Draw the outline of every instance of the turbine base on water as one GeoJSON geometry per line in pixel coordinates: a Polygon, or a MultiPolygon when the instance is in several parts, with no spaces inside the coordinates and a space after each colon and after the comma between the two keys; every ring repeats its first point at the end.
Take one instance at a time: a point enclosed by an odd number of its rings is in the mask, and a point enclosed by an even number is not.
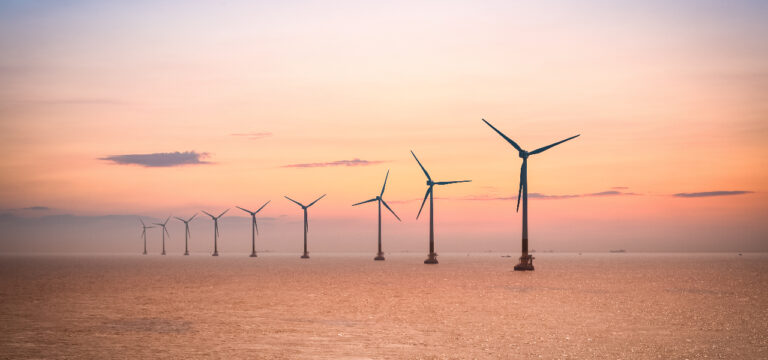
{"type": "Polygon", "coordinates": [[[187,251],[185,251],[184,256],[189,256],[189,252],[187,251]]]}
{"type": "Polygon", "coordinates": [[[300,257],[303,259],[308,259],[310,258],[308,253],[306,252],[300,257]]]}
{"type": "Polygon", "coordinates": [[[519,258],[520,262],[520,263],[514,266],[514,270],[517,271],[533,271],[534,267],[532,263],[533,257],[533,256],[529,254],[530,255],[524,255],[519,258]]]}
{"type": "Polygon", "coordinates": [[[250,257],[257,257],[257,255],[254,251],[251,255],[250,253],[250,257]]]}
{"type": "Polygon", "coordinates": [[[435,253],[430,253],[429,255],[428,253],[428,257],[424,262],[424,264],[438,264],[437,258],[436,260],[437,254],[435,253]]]}
{"type": "Polygon", "coordinates": [[[214,256],[219,256],[218,252],[215,252],[211,255],[214,256]]]}
{"type": "Polygon", "coordinates": [[[373,259],[377,261],[381,261],[385,260],[384,253],[380,252],[376,254],[378,255],[373,259]]]}

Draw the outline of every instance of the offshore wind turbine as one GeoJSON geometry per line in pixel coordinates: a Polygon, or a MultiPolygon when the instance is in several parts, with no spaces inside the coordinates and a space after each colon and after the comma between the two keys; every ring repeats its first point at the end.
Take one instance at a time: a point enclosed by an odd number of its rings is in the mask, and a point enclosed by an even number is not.
{"type": "Polygon", "coordinates": [[[218,221],[229,209],[227,209],[219,215],[215,216],[205,211],[201,211],[212,218],[214,221],[214,251],[212,255],[213,256],[218,256],[217,245],[217,240],[219,236],[219,232],[218,221]]]}
{"type": "Polygon", "coordinates": [[[383,194],[385,190],[386,184],[388,177],[389,171],[388,169],[380,194],[374,198],[361,202],[351,205],[355,206],[374,201],[378,201],[378,251],[377,255],[373,260],[385,260],[382,250],[381,231],[381,207],[382,203],[400,222],[401,220],[395,213],[386,203],[383,199],[383,194]]]}
{"type": "Polygon", "coordinates": [[[162,223],[153,223],[162,227],[162,251],[161,255],[166,255],[165,248],[165,234],[167,233],[169,238],[170,238],[170,234],[168,232],[166,228],[166,226],[170,218],[170,216],[162,223]]]}
{"type": "Polygon", "coordinates": [[[268,201],[257,210],[255,211],[251,211],[241,207],[237,206],[236,207],[250,214],[252,218],[252,253],[249,257],[257,257],[255,249],[255,234],[258,234],[258,229],[256,217],[256,214],[260,212],[260,211],[272,200],[268,201]]]}
{"type": "Polygon", "coordinates": [[[416,219],[418,219],[426,201],[427,197],[429,197],[430,203],[430,216],[429,251],[428,258],[423,262],[426,264],[437,264],[438,262],[436,258],[437,255],[434,251],[434,227],[433,218],[434,212],[433,193],[434,193],[433,189],[435,185],[443,185],[467,182],[471,182],[471,180],[450,181],[434,182],[427,171],[418,159],[412,150],[410,151],[423,171],[427,178],[427,183],[428,188],[418,214],[417,215],[416,219]]]}
{"type": "Polygon", "coordinates": [[[516,211],[519,211],[521,195],[523,204],[522,231],[522,254],[520,258],[520,263],[515,266],[514,270],[519,271],[534,270],[532,262],[533,258],[528,252],[528,204],[527,160],[530,155],[535,155],[555,146],[580,136],[579,134],[529,152],[523,149],[515,142],[493,126],[483,118],[482,121],[484,122],[509,143],[518,151],[519,157],[523,159],[520,175],[520,180],[517,203],[517,207],[516,211]]]}
{"type": "Polygon", "coordinates": [[[140,221],[142,225],[143,229],[141,236],[143,237],[144,243],[144,248],[143,255],[147,255],[147,248],[146,233],[146,229],[150,228],[154,228],[154,226],[149,226],[145,225],[145,224],[141,218],[139,218],[140,221]]]}
{"type": "Polygon", "coordinates": [[[193,216],[186,220],[178,217],[174,217],[177,219],[181,221],[185,224],[185,251],[184,255],[187,256],[189,255],[188,246],[188,238],[190,237],[189,222],[190,222],[196,217],[197,213],[196,212],[193,216]]]}
{"type": "Polygon", "coordinates": [[[322,198],[326,196],[326,193],[308,205],[304,205],[295,200],[292,199],[287,196],[283,196],[287,199],[293,202],[302,207],[304,214],[304,252],[301,258],[304,259],[308,259],[309,255],[307,249],[307,242],[308,222],[307,209],[313,205],[322,198]]]}

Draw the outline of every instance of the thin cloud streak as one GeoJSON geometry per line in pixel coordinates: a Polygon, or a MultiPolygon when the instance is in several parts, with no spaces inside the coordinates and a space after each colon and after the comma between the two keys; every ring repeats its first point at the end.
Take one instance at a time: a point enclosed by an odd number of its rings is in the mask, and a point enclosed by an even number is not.
{"type": "Polygon", "coordinates": [[[273,135],[271,132],[252,132],[248,133],[235,133],[231,134],[231,136],[242,137],[244,137],[250,140],[257,140],[265,138],[270,137],[273,135]]]}
{"type": "Polygon", "coordinates": [[[752,191],[744,191],[741,190],[737,191],[712,191],[704,192],[682,193],[677,193],[672,195],[676,197],[689,198],[707,197],[728,196],[748,194],[755,193],[752,191]]]}
{"type": "Polygon", "coordinates": [[[309,163],[291,164],[282,166],[280,167],[287,168],[306,168],[323,167],[346,166],[348,167],[353,166],[368,166],[383,163],[386,161],[376,161],[362,160],[357,158],[350,160],[341,160],[329,162],[319,163],[309,163]]]}
{"type": "Polygon", "coordinates": [[[20,210],[41,211],[47,211],[52,209],[50,207],[42,206],[30,206],[32,207],[27,207],[19,209],[20,210]]]}
{"type": "Polygon", "coordinates": [[[210,162],[200,160],[209,157],[208,153],[200,153],[193,151],[188,151],[184,152],[161,153],[141,154],[113,155],[101,158],[99,160],[111,161],[117,164],[126,165],[139,165],[145,167],[168,167],[188,165],[210,164],[210,162]]]}
{"type": "MultiPolygon", "coordinates": [[[[607,191],[583,194],[572,194],[554,195],[539,193],[529,193],[527,198],[544,199],[552,200],[563,199],[567,199],[583,197],[593,197],[616,196],[631,196],[640,195],[640,194],[628,192],[623,192],[611,190],[612,191],[607,191]]],[[[500,196],[480,195],[478,196],[471,196],[460,199],[463,200],[482,201],[511,200],[517,200],[517,196],[500,196]]]]}

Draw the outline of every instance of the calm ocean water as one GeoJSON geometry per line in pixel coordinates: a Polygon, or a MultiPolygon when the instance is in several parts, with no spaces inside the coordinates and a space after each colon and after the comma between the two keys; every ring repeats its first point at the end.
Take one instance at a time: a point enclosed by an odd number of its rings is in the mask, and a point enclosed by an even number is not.
{"type": "Polygon", "coordinates": [[[245,254],[225,254],[217,259],[200,253],[189,257],[148,255],[0,255],[0,358],[236,358],[295,359],[512,358],[605,358],[609,359],[690,358],[768,359],[768,254],[537,254],[534,273],[511,272],[515,259],[493,254],[448,254],[439,257],[440,265],[422,265],[425,254],[388,254],[385,262],[373,262],[373,254],[312,254],[312,259],[300,260],[297,254],[265,254],[253,260],[245,254]]]}

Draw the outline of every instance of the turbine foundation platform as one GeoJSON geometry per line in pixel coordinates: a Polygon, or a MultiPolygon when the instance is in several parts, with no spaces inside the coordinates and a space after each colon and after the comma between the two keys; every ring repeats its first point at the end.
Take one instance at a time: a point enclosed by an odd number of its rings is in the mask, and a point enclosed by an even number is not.
{"type": "Polygon", "coordinates": [[[164,252],[163,252],[160,254],[164,256],[167,254],[164,252]]]}
{"type": "Polygon", "coordinates": [[[250,257],[257,257],[257,255],[254,251],[254,253],[250,254],[250,257]]]}
{"type": "Polygon", "coordinates": [[[303,259],[308,259],[310,258],[308,253],[304,253],[301,257],[303,259]]]}
{"type": "Polygon", "coordinates": [[[147,252],[143,252],[143,255],[147,255],[147,252]]]}
{"type": "Polygon", "coordinates": [[[516,265],[515,264],[514,270],[517,271],[533,271],[534,269],[534,265],[533,267],[532,260],[534,259],[532,255],[524,255],[519,258],[520,259],[520,263],[516,265]]]}
{"type": "Polygon", "coordinates": [[[214,256],[219,256],[218,253],[219,252],[215,252],[211,255],[214,256]]]}
{"type": "Polygon", "coordinates": [[[385,259],[384,254],[382,253],[377,253],[377,255],[374,259],[374,260],[379,261],[384,261],[385,259]]]}
{"type": "Polygon", "coordinates": [[[189,256],[189,252],[187,251],[185,251],[184,256],[189,256]]]}
{"type": "Polygon", "coordinates": [[[424,262],[424,264],[438,264],[438,262],[436,258],[437,254],[435,253],[431,253],[427,255],[429,256],[428,257],[424,262]]]}

